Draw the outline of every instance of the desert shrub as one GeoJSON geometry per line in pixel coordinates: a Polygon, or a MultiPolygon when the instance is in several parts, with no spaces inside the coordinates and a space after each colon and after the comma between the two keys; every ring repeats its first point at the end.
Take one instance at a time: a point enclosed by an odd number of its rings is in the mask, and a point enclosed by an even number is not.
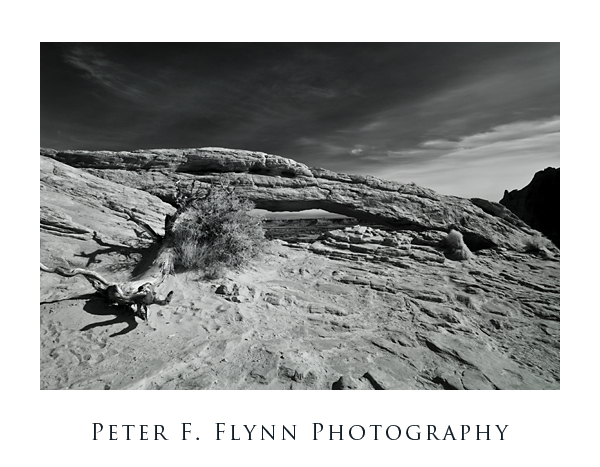
{"type": "Polygon", "coordinates": [[[443,243],[446,250],[446,255],[449,259],[458,260],[467,260],[471,257],[472,253],[464,242],[463,237],[461,233],[455,230],[451,230],[444,239],[443,243]]]}
{"type": "Polygon", "coordinates": [[[543,236],[539,233],[536,233],[525,240],[524,244],[524,248],[525,252],[533,252],[535,253],[547,250],[553,245],[551,241],[543,236]]]}
{"type": "Polygon", "coordinates": [[[261,219],[250,215],[249,211],[254,208],[253,203],[239,196],[231,190],[220,187],[211,187],[206,194],[189,199],[181,206],[170,228],[170,238],[173,255],[173,264],[176,269],[191,270],[200,270],[210,277],[220,276],[224,270],[243,267],[262,250],[265,244],[264,231],[261,219]]]}

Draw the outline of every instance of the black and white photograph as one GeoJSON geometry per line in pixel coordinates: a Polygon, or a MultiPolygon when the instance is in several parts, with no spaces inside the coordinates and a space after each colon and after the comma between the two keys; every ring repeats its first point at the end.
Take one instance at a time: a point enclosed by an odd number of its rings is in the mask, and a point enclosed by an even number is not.
{"type": "Polygon", "coordinates": [[[353,466],[379,464],[431,466],[586,465],[594,460],[596,303],[595,190],[596,76],[594,11],[581,1],[557,6],[536,0],[490,2],[167,2],[106,1],[91,4],[60,2],[6,5],[3,47],[4,173],[3,340],[3,421],[0,433],[8,463],[72,466],[353,466]]]}
{"type": "Polygon", "coordinates": [[[357,390],[416,390],[561,390],[560,208],[560,43],[550,42],[40,42],[40,325],[39,390],[357,390]]]}

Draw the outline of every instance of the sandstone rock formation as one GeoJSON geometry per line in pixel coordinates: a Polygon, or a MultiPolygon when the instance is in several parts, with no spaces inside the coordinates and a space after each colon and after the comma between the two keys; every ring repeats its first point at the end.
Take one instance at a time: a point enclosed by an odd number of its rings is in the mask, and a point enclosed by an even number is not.
{"type": "MultiPolygon", "coordinates": [[[[174,213],[174,208],[149,194],[129,187],[101,179],[46,157],[40,158],[40,242],[41,262],[48,267],[81,268],[95,269],[99,274],[119,281],[131,279],[131,267],[151,247],[142,229],[130,220],[126,210],[133,211],[157,232],[164,232],[165,215],[174,213]],[[115,261],[102,261],[103,258],[111,258],[115,261]]],[[[66,278],[44,272],[41,276],[41,301],[50,301],[89,292],[89,283],[82,277],[66,278]]]]}
{"type": "Polygon", "coordinates": [[[143,281],[152,271],[156,250],[153,241],[127,213],[128,209],[160,235],[166,215],[174,213],[175,183],[229,181],[262,208],[277,210],[324,209],[358,218],[327,221],[265,221],[270,242],[261,257],[245,271],[232,271],[220,280],[206,281],[194,272],[169,276],[156,292],[162,296],[173,289],[171,302],[156,309],[149,326],[108,306],[85,279],[40,272],[41,350],[40,388],[123,389],[558,389],[560,378],[559,250],[554,248],[546,255],[528,254],[522,244],[537,233],[497,203],[443,196],[425,188],[359,176],[343,175],[308,167],[285,158],[246,151],[207,148],[187,150],[161,150],[125,152],[41,151],[40,192],[41,261],[49,267],[87,268],[115,281],[143,281]],[[464,261],[454,259],[443,242],[451,228],[461,233],[472,254],[464,261]]]}
{"type": "Polygon", "coordinates": [[[191,179],[207,185],[219,179],[236,186],[238,192],[252,200],[258,208],[273,211],[294,211],[318,209],[406,229],[448,231],[453,227],[461,232],[470,250],[500,246],[519,249],[528,237],[534,233],[529,227],[497,206],[488,210],[481,201],[441,195],[427,188],[383,180],[368,176],[338,174],[324,169],[312,168],[288,159],[259,152],[213,148],[196,149],[144,150],[129,152],[90,151],[58,151],[42,149],[42,154],[98,177],[148,192],[167,202],[173,202],[176,183],[191,183],[191,179]]]}
{"type": "Polygon", "coordinates": [[[542,171],[536,173],[530,183],[521,190],[506,191],[500,203],[509,209],[530,226],[546,235],[556,246],[560,247],[560,169],[548,167],[542,171]]]}

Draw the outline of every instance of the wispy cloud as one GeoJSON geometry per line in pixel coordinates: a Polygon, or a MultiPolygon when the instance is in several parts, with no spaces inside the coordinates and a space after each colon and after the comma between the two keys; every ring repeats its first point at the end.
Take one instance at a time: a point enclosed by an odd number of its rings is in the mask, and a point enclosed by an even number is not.
{"type": "Polygon", "coordinates": [[[418,148],[387,152],[388,159],[382,159],[381,165],[374,170],[372,174],[403,182],[412,182],[429,187],[441,193],[467,197],[480,197],[496,201],[500,199],[505,189],[511,190],[525,186],[531,179],[534,173],[548,166],[560,166],[560,120],[557,116],[553,118],[533,121],[522,121],[497,126],[489,131],[466,136],[457,141],[443,140],[434,140],[421,143],[418,148]]]}
{"type": "Polygon", "coordinates": [[[109,59],[98,49],[90,45],[81,44],[66,49],[64,56],[65,61],[77,69],[83,72],[86,77],[93,82],[123,97],[134,100],[138,100],[145,97],[145,93],[140,86],[140,76],[131,72],[123,66],[109,59]]]}
{"type": "Polygon", "coordinates": [[[419,144],[417,148],[407,150],[391,151],[386,152],[388,156],[401,158],[405,156],[426,158],[432,155],[441,156],[460,152],[464,155],[480,152],[484,148],[490,148],[494,151],[497,144],[504,146],[509,146],[515,141],[517,145],[534,138],[550,135],[558,135],[560,131],[560,118],[556,116],[549,119],[530,121],[520,121],[496,126],[488,131],[465,136],[457,140],[440,139],[425,141],[419,144]]]}

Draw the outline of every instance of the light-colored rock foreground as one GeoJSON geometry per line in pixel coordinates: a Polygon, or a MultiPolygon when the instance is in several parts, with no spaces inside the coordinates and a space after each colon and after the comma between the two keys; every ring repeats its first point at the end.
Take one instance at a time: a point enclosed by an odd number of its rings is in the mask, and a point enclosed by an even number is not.
{"type": "Polygon", "coordinates": [[[126,208],[161,233],[177,182],[231,180],[260,207],[275,210],[319,208],[358,217],[360,221],[269,221],[265,225],[271,241],[259,259],[247,269],[213,281],[201,280],[194,272],[171,276],[161,285],[160,292],[175,291],[170,305],[151,308],[150,325],[105,304],[85,279],[40,272],[41,371],[40,386],[44,389],[559,389],[559,251],[554,247],[526,253],[525,245],[534,232],[497,203],[443,196],[424,188],[368,178],[342,175],[307,167],[284,158],[245,151],[198,149],[144,151],[125,153],[41,150],[41,261],[49,267],[84,267],[117,281],[145,276],[154,253],[149,239],[125,213],[126,208]],[[461,232],[474,253],[467,262],[449,259],[441,241],[453,226],[461,232]]]}

